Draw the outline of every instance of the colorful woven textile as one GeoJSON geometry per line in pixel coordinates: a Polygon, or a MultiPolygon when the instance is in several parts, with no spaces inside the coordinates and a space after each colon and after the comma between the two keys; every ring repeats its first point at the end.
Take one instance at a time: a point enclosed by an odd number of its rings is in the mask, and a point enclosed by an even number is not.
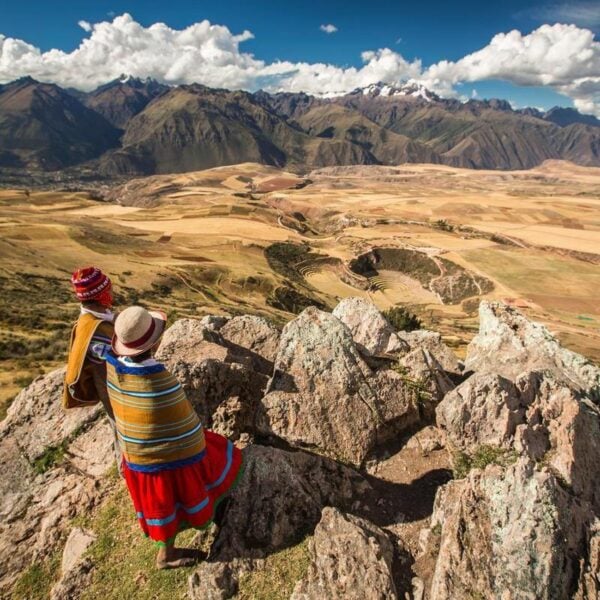
{"type": "Polygon", "coordinates": [[[101,270],[96,267],[88,267],[76,270],[73,274],[71,280],[77,298],[82,301],[98,300],[101,296],[105,298],[111,287],[111,281],[101,270]]]}
{"type": "Polygon", "coordinates": [[[153,361],[139,364],[127,359],[120,359],[110,352],[107,357],[107,383],[109,396],[124,457],[130,469],[145,472],[149,472],[182,466],[203,460],[205,447],[204,430],[196,413],[177,379],[160,363],[153,361]]]}
{"type": "MultiPolygon", "coordinates": [[[[100,389],[97,382],[104,381],[106,372],[104,363],[91,348],[93,343],[103,343],[112,338],[114,329],[111,321],[101,319],[87,312],[82,312],[72,331],[69,349],[67,368],[64,381],[63,407],[67,409],[82,406],[95,404],[99,401],[109,401],[104,383],[100,389]]],[[[100,351],[100,347],[95,348],[100,351]]]]}
{"type": "Polygon", "coordinates": [[[123,471],[140,526],[145,534],[158,543],[164,544],[173,539],[178,532],[189,527],[202,528],[210,524],[214,516],[216,507],[225,494],[234,486],[241,472],[242,462],[241,452],[228,439],[206,430],[206,449],[202,460],[186,466],[150,473],[133,470],[124,462],[123,471]]]}
{"type": "Polygon", "coordinates": [[[113,321],[115,316],[109,311],[101,313],[82,306],[81,310],[81,314],[88,314],[102,321],[101,325],[97,328],[92,337],[89,344],[86,355],[87,359],[94,363],[99,364],[105,361],[109,351],[111,350],[112,338],[114,331],[113,321]]]}

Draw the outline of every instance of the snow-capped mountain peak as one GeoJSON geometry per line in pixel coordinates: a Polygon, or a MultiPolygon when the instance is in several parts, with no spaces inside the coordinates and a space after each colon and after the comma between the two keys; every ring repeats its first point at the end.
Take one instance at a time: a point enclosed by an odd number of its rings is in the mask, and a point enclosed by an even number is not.
{"type": "Polygon", "coordinates": [[[380,96],[381,97],[408,96],[422,99],[428,102],[439,99],[437,95],[429,90],[421,84],[413,81],[405,83],[392,84],[381,82],[374,83],[367,86],[355,89],[351,94],[356,95],[362,95],[374,97],[380,96]]]}

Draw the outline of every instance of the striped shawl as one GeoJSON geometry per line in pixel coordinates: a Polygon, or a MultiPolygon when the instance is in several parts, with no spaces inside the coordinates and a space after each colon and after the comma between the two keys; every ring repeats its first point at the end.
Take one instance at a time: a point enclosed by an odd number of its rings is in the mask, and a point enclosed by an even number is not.
{"type": "Polygon", "coordinates": [[[131,361],[125,364],[110,352],[107,357],[107,381],[109,397],[114,413],[118,436],[126,462],[131,469],[146,472],[152,472],[181,466],[202,460],[205,450],[204,430],[198,416],[177,379],[160,363],[152,360],[150,365],[131,361]]]}

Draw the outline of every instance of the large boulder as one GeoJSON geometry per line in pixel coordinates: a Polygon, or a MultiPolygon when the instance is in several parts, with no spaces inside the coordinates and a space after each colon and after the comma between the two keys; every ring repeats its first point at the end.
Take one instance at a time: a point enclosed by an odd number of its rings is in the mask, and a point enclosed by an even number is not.
{"type": "Polygon", "coordinates": [[[357,297],[350,297],[342,300],[333,311],[333,315],[348,327],[359,350],[367,356],[374,356],[393,353],[403,353],[409,350],[408,344],[399,338],[394,328],[385,318],[373,303],[363,298],[357,297]]]}
{"type": "Polygon", "coordinates": [[[526,457],[506,469],[497,465],[489,465],[485,471],[473,470],[467,478],[449,483],[438,491],[426,543],[438,554],[428,596],[429,600],[447,600],[451,598],[484,598],[492,600],[566,600],[577,582],[579,559],[583,550],[582,539],[587,515],[585,507],[574,506],[568,494],[547,468],[538,469],[526,457]]]}
{"type": "Polygon", "coordinates": [[[513,380],[523,373],[533,371],[550,372],[555,378],[574,390],[583,392],[596,402],[600,402],[600,369],[583,356],[562,347],[558,341],[543,325],[529,321],[517,310],[502,303],[482,301],[479,310],[480,326],[478,335],[469,343],[464,369],[474,371],[491,371],[513,380]]]}
{"type": "Polygon", "coordinates": [[[499,600],[560,600],[569,598],[578,574],[578,561],[582,551],[582,539],[588,514],[585,507],[573,506],[570,496],[548,469],[536,469],[534,463],[524,458],[505,469],[497,465],[489,465],[485,471],[473,470],[467,478],[449,483],[438,492],[432,517],[428,543],[439,548],[429,595],[430,600],[477,597],[499,600]]]}
{"type": "Polygon", "coordinates": [[[264,567],[263,559],[269,555],[299,542],[314,530],[321,518],[324,506],[335,506],[347,511],[355,503],[372,494],[373,490],[364,477],[351,469],[326,458],[300,451],[291,452],[269,447],[251,445],[244,449],[244,473],[230,497],[231,502],[224,521],[212,546],[210,558],[201,564],[189,580],[189,594],[191,598],[231,598],[237,593],[239,577],[248,571],[264,567]]]}
{"type": "MultiPolygon", "coordinates": [[[[182,384],[188,396],[206,426],[237,441],[242,434],[252,434],[259,401],[262,396],[273,364],[253,350],[243,347],[238,335],[239,344],[227,340],[221,332],[234,320],[223,317],[206,317],[202,320],[184,319],[176,321],[165,333],[161,344],[156,354],[157,358],[165,363],[182,384]]],[[[236,326],[226,330],[232,338],[239,328],[239,321],[236,326]]],[[[265,342],[266,331],[262,327],[260,335],[265,342]]]]}
{"type": "Polygon", "coordinates": [[[456,448],[471,454],[481,445],[490,445],[507,449],[512,447],[517,426],[524,422],[528,399],[524,398],[520,390],[512,381],[493,373],[475,373],[456,388],[447,394],[436,409],[436,420],[438,425],[447,432],[449,442],[456,448]]]}
{"type": "Polygon", "coordinates": [[[263,446],[253,445],[244,449],[244,474],[231,497],[232,503],[227,515],[225,523],[213,545],[212,556],[214,560],[230,560],[242,558],[262,558],[266,555],[300,541],[307,533],[311,533],[320,519],[323,506],[335,506],[347,511],[357,501],[372,492],[370,484],[359,473],[332,460],[301,451],[291,452],[263,446]]]}
{"type": "Polygon", "coordinates": [[[376,447],[398,436],[420,422],[419,393],[402,375],[392,370],[372,371],[361,357],[347,327],[333,315],[311,307],[284,327],[275,364],[275,370],[262,404],[263,413],[257,423],[258,431],[266,435],[274,435],[295,446],[317,449],[347,463],[360,466],[376,447]]]}
{"type": "Polygon", "coordinates": [[[448,440],[452,447],[473,456],[482,446],[490,446],[529,456],[532,460],[550,467],[569,486],[577,497],[591,503],[600,514],[600,487],[596,484],[600,477],[600,409],[586,398],[579,395],[552,377],[534,373],[517,378],[516,383],[491,373],[476,373],[444,398],[436,409],[438,425],[446,431],[448,440]]]}
{"type": "Polygon", "coordinates": [[[361,600],[365,599],[384,600],[398,598],[392,571],[394,548],[386,533],[378,527],[364,519],[345,514],[334,508],[324,508],[321,520],[317,526],[309,546],[311,561],[307,575],[295,587],[291,600],[320,600],[324,598],[344,598],[350,600],[361,600]]]}

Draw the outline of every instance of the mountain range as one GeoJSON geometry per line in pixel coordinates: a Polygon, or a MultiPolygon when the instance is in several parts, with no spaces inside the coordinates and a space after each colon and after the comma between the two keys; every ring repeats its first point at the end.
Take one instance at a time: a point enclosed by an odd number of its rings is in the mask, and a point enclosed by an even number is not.
{"type": "Polygon", "coordinates": [[[529,169],[548,159],[566,159],[583,166],[600,166],[600,120],[572,109],[556,107],[545,112],[532,108],[514,110],[506,100],[446,100],[417,84],[393,85],[377,83],[340,96],[323,98],[300,93],[252,93],[209,88],[198,84],[170,87],[152,80],[123,76],[88,93],[39,82],[28,77],[0,86],[0,168],[52,171],[85,164],[104,177],[188,171],[250,161],[298,170],[323,166],[357,164],[435,163],[478,169],[529,169]]]}

